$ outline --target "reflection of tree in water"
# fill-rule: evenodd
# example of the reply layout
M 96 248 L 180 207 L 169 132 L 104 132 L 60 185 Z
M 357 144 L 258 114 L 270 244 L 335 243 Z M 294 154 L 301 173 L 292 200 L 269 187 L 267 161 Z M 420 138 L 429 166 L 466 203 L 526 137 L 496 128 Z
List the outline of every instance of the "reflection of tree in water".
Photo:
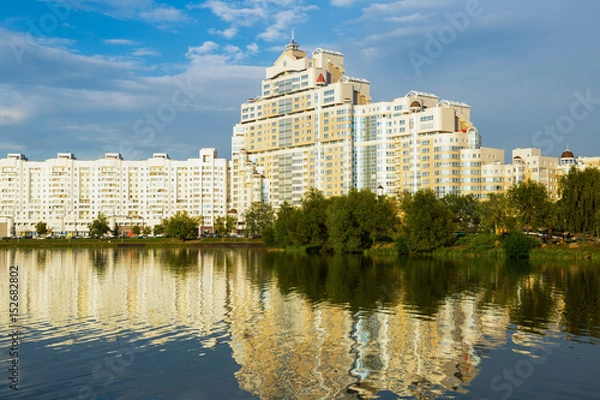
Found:
M 488 304 L 498 305 L 508 310 L 511 321 L 524 329 L 536 332 L 547 328 L 547 324 L 556 320 L 555 314 L 560 305 L 559 299 L 565 300 L 563 314 L 565 328 L 569 333 L 600 337 L 600 270 L 597 265 L 582 266 L 566 265 L 548 267 L 546 263 L 539 266 L 527 260 L 507 260 L 503 261 L 468 259 L 445 261 L 430 259 L 400 258 L 393 261 L 382 261 L 360 256 L 311 256 L 302 254 L 268 253 L 262 257 L 261 264 L 265 272 L 274 274 L 283 294 L 298 291 L 314 302 L 326 300 L 335 304 L 348 305 L 351 310 L 364 309 L 375 309 L 382 304 L 396 305 L 400 302 L 414 307 L 418 315 L 435 316 L 446 299 L 464 294 L 477 294 L 478 307 Z M 256 272 L 255 279 L 267 279 Z
M 165 249 L 161 256 L 161 263 L 167 267 L 171 271 L 177 274 L 185 275 L 198 267 L 198 249 Z
M 47 263 L 48 254 L 48 250 L 46 249 L 39 249 L 35 252 L 36 254 L 36 266 L 41 269 L 45 268 L 45 267 Z
M 315 256 L 300 254 L 274 253 L 266 253 L 262 259 L 262 265 L 265 270 L 275 272 L 278 284 L 283 294 L 298 291 L 304 294 L 313 302 L 328 301 L 335 304 L 348 305 L 352 310 L 363 309 L 375 309 L 382 303 L 392 302 L 397 298 L 396 293 L 398 275 L 391 262 L 380 261 L 374 262 L 371 258 L 353 255 L 323 256 Z
M 99 275 L 103 275 L 106 271 L 108 260 L 108 255 L 106 249 L 93 249 L 90 253 L 90 257 L 92 266 Z
M 420 315 L 434 316 L 437 312 L 441 303 L 445 300 L 447 296 L 451 296 L 459 284 L 457 271 L 458 267 L 453 262 L 427 259 L 402 258 L 397 262 L 402 272 L 403 300 L 403 304 L 415 306 Z
M 564 307 L 563 315 L 565 326 L 568 332 L 578 335 L 600 338 L 600 279 L 598 276 L 598 266 L 589 265 L 591 266 L 574 267 L 570 268 L 565 272 L 564 277 L 565 309 Z
M 552 312 L 555 308 L 555 304 L 552 285 L 548 283 L 540 271 L 532 271 L 532 266 L 528 260 L 518 260 L 510 259 L 505 261 L 504 272 L 507 280 L 517 275 L 517 282 L 513 291 L 513 304 L 509 309 L 511 322 L 519 326 L 521 330 L 530 330 L 534 332 L 538 332 L 546 328 L 551 319 Z

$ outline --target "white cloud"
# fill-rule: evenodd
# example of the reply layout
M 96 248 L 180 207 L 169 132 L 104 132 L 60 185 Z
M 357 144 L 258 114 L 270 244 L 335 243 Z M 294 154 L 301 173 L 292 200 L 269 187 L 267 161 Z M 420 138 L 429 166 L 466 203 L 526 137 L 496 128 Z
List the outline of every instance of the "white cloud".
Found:
M 140 57 L 145 56 L 151 56 L 156 57 L 161 55 L 161 53 L 154 49 L 146 48 L 138 48 L 134 52 L 130 53 L 134 56 Z
M 372 60 L 376 58 L 382 53 L 380 48 L 374 47 L 369 47 L 371 48 L 366 48 L 361 50 L 361 56 L 367 60 Z
M 0 141 L 0 150 L 9 151 L 19 151 L 25 149 L 25 146 L 12 143 L 1 143 Z
M 408 10 L 423 10 L 425 9 L 440 10 L 458 6 L 464 8 L 464 2 L 455 0 L 402 0 L 389 3 L 372 3 L 363 10 L 363 16 L 370 17 L 385 16 Z
M 78 0 L 76 1 L 69 1 L 69 4 L 73 9 L 102 14 L 118 19 L 133 20 L 139 20 L 151 23 L 169 23 L 189 21 L 189 17 L 186 15 L 185 11 L 168 5 L 156 3 L 154 0 Z M 64 0 L 48 0 L 59 4 L 64 3 Z
M 27 115 L 24 111 L 17 108 L 3 108 L 0 112 L 0 126 L 15 125 L 21 122 L 26 119 Z
M 266 41 L 275 41 L 287 36 L 291 33 L 291 27 L 296 24 L 305 23 L 308 19 L 307 11 L 318 9 L 316 6 L 309 6 L 305 7 L 297 7 L 287 10 L 278 12 L 274 15 L 273 22 L 265 31 L 258 35 L 258 37 Z
M 230 54 L 234 53 L 238 53 L 240 52 L 240 48 L 236 46 L 227 44 L 229 45 L 224 46 L 224 48 L 223 48 L 225 52 Z
M 394 28 L 386 32 L 378 33 L 369 35 L 358 43 L 362 46 L 369 46 L 374 43 L 378 43 L 386 40 L 392 38 L 407 37 L 423 35 L 431 30 L 435 27 L 432 25 L 418 25 L 416 26 L 402 26 L 398 28 Z
M 266 10 L 261 7 L 248 7 L 242 6 L 236 2 L 228 2 L 216 0 L 210 0 L 200 5 L 192 5 L 188 8 L 207 8 L 224 21 L 234 24 L 236 26 L 250 26 L 259 21 L 267 16 Z
M 252 43 L 246 46 L 246 50 L 247 50 L 249 54 L 257 54 L 259 51 L 259 47 L 256 43 Z
M 184 12 L 171 6 L 159 5 L 139 12 L 139 16 L 145 21 L 150 22 L 155 22 L 168 23 L 184 21 L 188 19 Z
M 332 6 L 341 7 L 348 7 L 354 4 L 357 0 L 331 0 L 331 4 Z
M 227 39 L 231 39 L 236 36 L 238 32 L 238 28 L 233 26 L 224 30 L 210 29 L 208 31 L 210 34 L 223 36 Z
M 197 5 L 189 5 L 188 8 L 205 8 L 210 10 L 222 20 L 230 24 L 226 30 L 220 30 L 213 28 L 209 29 L 209 33 L 223 36 L 228 39 L 235 37 L 239 32 L 239 27 L 248 27 L 258 25 L 267 26 L 257 37 L 266 41 L 273 41 L 281 39 L 281 35 L 288 36 L 292 26 L 306 22 L 308 18 L 308 12 L 319 8 L 314 5 L 303 6 L 301 0 L 255 0 L 233 1 L 209 0 L 204 3 Z
M 186 55 L 188 58 L 192 58 L 197 56 L 207 54 L 212 52 L 219 48 L 219 45 L 214 42 L 210 41 L 205 41 L 201 46 L 193 47 L 188 47 L 188 51 L 187 51 Z
M 0 126 L 12 126 L 17 125 L 27 120 L 34 111 L 34 105 L 30 102 L 18 91 L 13 89 L 8 85 L 0 83 L 0 91 L 2 95 L 0 98 Z
M 213 64 L 234 64 L 245 57 L 249 54 L 254 54 L 258 51 L 258 47 L 255 43 L 248 45 L 245 52 L 239 47 L 229 44 L 222 46 L 222 47 L 211 41 L 205 41 L 202 45 L 195 47 L 188 47 L 186 57 L 191 61 L 192 65 Z M 221 50 L 220 55 L 216 50 Z
M 423 20 L 425 16 L 419 12 L 408 15 L 398 16 L 393 16 L 385 18 L 386 21 L 394 23 L 405 23 Z
M 136 43 L 136 42 L 131 40 L 125 39 L 108 39 L 103 41 L 105 44 L 114 45 L 129 45 L 129 46 L 137 44 Z

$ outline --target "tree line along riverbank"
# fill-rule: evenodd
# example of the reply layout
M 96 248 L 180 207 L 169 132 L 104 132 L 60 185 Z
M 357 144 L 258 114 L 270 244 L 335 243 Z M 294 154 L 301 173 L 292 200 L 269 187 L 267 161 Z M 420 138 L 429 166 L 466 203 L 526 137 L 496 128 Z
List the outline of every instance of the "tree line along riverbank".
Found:
M 0 241 L 0 249 L 21 248 L 42 248 L 47 249 L 58 248 L 112 248 L 127 247 L 134 248 L 138 247 L 145 248 L 159 248 L 163 247 L 174 248 L 207 247 L 245 247 L 266 248 L 262 240 L 258 239 L 234 238 L 210 238 L 185 240 L 174 238 L 148 238 L 144 239 L 134 238 L 116 238 L 106 239 L 82 238 L 80 239 L 46 239 L 42 240 L 32 239 L 13 239 Z
M 275 248 L 265 245 L 262 239 L 228 238 L 221 239 L 215 238 L 187 240 L 168 238 L 150 238 L 146 239 L 127 238 L 123 239 L 54 239 L 50 240 L 18 239 L 4 240 L 0 241 L 0 249 L 59 249 L 78 248 L 82 249 L 91 248 L 234 248 L 250 248 L 291 252 L 306 253 L 315 252 L 311 247 L 299 247 Z M 549 260 L 583 260 L 600 261 L 600 243 L 555 243 L 544 246 L 541 244 L 532 249 L 529 255 L 530 259 Z M 507 258 L 497 238 L 492 247 L 473 245 L 470 240 L 459 240 L 454 245 L 445 247 L 429 252 L 417 254 L 417 256 L 452 259 L 465 258 L 484 258 L 497 260 Z M 396 242 L 376 242 L 375 245 L 363 251 L 363 254 L 376 257 L 399 257 L 400 253 Z
M 346 196 L 326 198 L 318 190 L 309 190 L 297 208 L 284 202 L 275 213 L 267 204 L 253 204 L 246 214 L 247 228 L 251 235 L 261 235 L 268 246 L 288 249 L 330 253 L 383 252 L 416 255 L 463 253 L 489 254 L 502 253 L 503 257 L 526 258 L 532 255 L 554 255 L 580 253 L 583 259 L 596 252 L 596 247 L 585 243 L 595 242 L 600 232 L 600 170 L 592 169 L 581 171 L 572 168 L 569 173 L 559 179 L 559 201 L 553 201 L 543 184 L 528 180 L 515 184 L 504 194 L 491 194 L 487 200 L 480 200 L 471 195 L 464 196 L 449 194 L 440 199 L 432 190 L 420 190 L 415 193 L 402 192 L 395 196 L 377 195 L 369 190 L 350 190 Z M 578 250 L 578 246 L 585 246 L 585 251 Z M 381 242 L 391 243 L 382 246 Z
M 165 240 L 147 239 L 118 239 L 90 242 L 85 239 L 72 239 L 68 246 L 99 245 L 176 246 L 242 244 L 257 246 L 259 242 L 269 247 L 311 253 L 392 253 L 402 255 L 486 255 L 492 257 L 526 258 L 531 257 L 568 257 L 575 254 L 584 259 L 594 259 L 598 250 L 595 244 L 600 233 L 600 170 L 591 168 L 580 172 L 573 168 L 559 179 L 559 201 L 553 201 L 543 184 L 528 180 L 515 184 L 504 194 L 492 194 L 485 200 L 480 200 L 471 195 L 464 196 L 449 194 L 440 199 L 432 190 L 420 190 L 415 193 L 403 192 L 394 196 L 380 195 L 366 189 L 361 190 L 351 189 L 347 195 L 325 198 L 322 192 L 311 188 L 297 207 L 284 202 L 276 211 L 267 203 L 253 203 L 245 213 L 245 237 L 263 239 L 205 239 L 198 242 L 183 239 L 197 239 L 199 219 L 181 211 L 154 228 L 154 233 L 168 236 Z M 90 227 L 90 234 L 103 237 L 110 229 L 101 215 Z M 217 233 L 226 237 L 234 224 L 226 218 L 222 218 L 214 225 Z M 25 244 L 33 246 L 55 246 L 38 240 Z M 8 245 L 16 245 L 13 238 Z

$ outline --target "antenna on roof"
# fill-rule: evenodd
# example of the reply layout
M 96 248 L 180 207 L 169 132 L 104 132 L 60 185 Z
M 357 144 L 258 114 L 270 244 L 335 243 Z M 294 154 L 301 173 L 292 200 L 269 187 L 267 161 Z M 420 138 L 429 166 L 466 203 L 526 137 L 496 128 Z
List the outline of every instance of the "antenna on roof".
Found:
M 292 28 L 292 32 L 291 37 L 289 44 L 286 45 L 286 50 L 297 50 L 299 49 L 299 45 L 295 40 L 295 35 L 294 28 Z

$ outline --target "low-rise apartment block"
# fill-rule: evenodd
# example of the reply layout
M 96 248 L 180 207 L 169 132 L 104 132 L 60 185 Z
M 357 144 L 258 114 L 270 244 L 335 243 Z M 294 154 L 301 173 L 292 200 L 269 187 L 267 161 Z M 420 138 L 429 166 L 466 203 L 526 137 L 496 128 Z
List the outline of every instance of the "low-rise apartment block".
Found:
M 107 153 L 103 159 L 86 161 L 78 160 L 71 153 L 59 153 L 56 158 L 43 161 L 30 161 L 22 154 L 9 154 L 7 158 L 0 160 L 0 215 L 15 234 L 23 234 L 35 231 L 35 224 L 40 221 L 46 222 L 54 233 L 73 235 L 86 234 L 89 225 L 100 214 L 107 215 L 113 226 L 130 227 L 135 225 L 152 227 L 179 211 L 187 211 L 191 216 L 202 217 L 202 229 L 212 229 L 216 216 L 225 216 L 227 212 L 228 160 L 217 158 L 216 149 L 201 149 L 198 158 L 181 161 L 171 160 L 167 153 L 156 153 L 150 159 L 138 161 L 123 160 L 119 153 Z

